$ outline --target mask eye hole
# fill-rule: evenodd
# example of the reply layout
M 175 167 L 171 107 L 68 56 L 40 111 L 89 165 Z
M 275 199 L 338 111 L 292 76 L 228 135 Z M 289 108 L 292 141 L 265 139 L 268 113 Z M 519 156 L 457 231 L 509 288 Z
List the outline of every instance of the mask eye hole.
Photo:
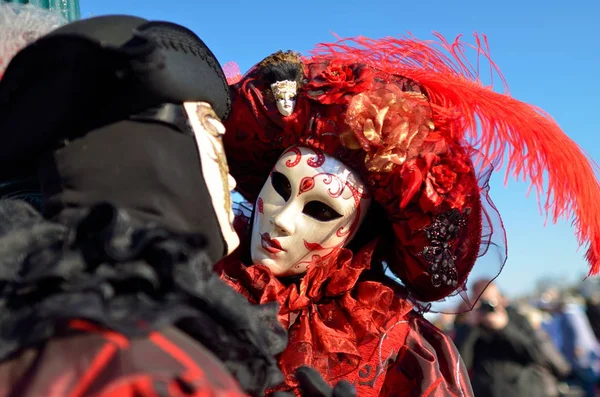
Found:
M 328 222 L 342 217 L 343 216 L 326 204 L 318 201 L 311 201 L 304 206 L 303 212 L 304 214 L 313 218 L 321 222 Z
M 278 194 L 287 202 L 291 196 L 291 185 L 287 177 L 281 173 L 277 172 L 273 172 L 271 175 L 271 182 L 273 187 Z

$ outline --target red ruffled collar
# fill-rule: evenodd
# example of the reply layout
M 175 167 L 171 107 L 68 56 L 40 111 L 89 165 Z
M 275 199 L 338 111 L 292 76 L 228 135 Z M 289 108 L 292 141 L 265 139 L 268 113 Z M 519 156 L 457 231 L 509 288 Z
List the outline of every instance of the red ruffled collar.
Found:
M 308 365 L 315 368 L 332 383 L 342 379 L 356 380 L 356 373 L 368 360 L 372 360 L 376 349 L 381 350 L 381 344 L 387 331 L 405 317 L 412 310 L 412 306 L 406 299 L 399 299 L 393 289 L 376 281 L 359 281 L 360 275 L 369 267 L 375 243 L 371 243 L 354 255 L 350 250 L 342 249 L 337 257 L 328 264 L 312 266 L 300 281 L 285 285 L 271 273 L 269 269 L 261 265 L 246 266 L 237 254 L 233 254 L 218 264 L 217 269 L 227 283 L 254 303 L 260 304 L 277 301 L 280 305 L 279 320 L 289 331 L 289 345 L 280 357 L 280 367 L 286 377 L 287 390 L 297 387 L 293 374 L 299 366 Z

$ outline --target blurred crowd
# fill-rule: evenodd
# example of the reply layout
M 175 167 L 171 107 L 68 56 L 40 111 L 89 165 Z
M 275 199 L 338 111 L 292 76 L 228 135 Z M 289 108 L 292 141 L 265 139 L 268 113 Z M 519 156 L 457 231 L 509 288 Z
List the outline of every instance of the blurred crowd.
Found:
M 483 397 L 507 396 L 588 397 L 600 397 L 600 280 L 587 280 L 583 285 L 567 288 L 548 288 L 526 298 L 510 300 L 503 295 L 497 285 L 486 280 L 479 280 L 474 284 L 473 297 L 480 296 L 472 311 L 468 311 L 469 304 L 464 303 L 454 311 L 461 314 L 439 314 L 433 322 L 454 340 L 469 371 L 475 395 Z

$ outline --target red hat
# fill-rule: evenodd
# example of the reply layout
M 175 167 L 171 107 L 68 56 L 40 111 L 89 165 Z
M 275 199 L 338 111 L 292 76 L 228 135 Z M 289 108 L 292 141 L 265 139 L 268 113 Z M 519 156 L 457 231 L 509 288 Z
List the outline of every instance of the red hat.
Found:
M 554 217 L 575 217 L 580 244 L 590 243 L 587 255 L 592 275 L 600 270 L 600 214 L 596 206 L 600 191 L 594 165 L 548 115 L 536 108 L 483 85 L 464 55 L 465 45 L 458 38 L 451 44 L 439 36 L 440 42 L 420 41 L 412 37 L 375 40 L 360 38 L 319 45 L 309 59 L 290 52 L 274 54 L 256 66 L 233 87 L 233 112 L 226 124 L 225 144 L 232 174 L 237 180 L 238 190 L 247 200 L 254 202 L 273 165 L 284 150 L 295 144 L 316 148 L 339 159 L 359 172 L 368 185 L 374 200 L 387 214 L 371 235 L 379 240 L 378 259 L 400 278 L 415 298 L 428 302 L 442 299 L 462 289 L 475 262 L 491 245 L 492 220 L 497 214 L 487 195 L 487 180 L 492 166 L 506 159 L 508 172 L 528 178 L 539 194 L 545 192 L 544 211 Z M 287 79 L 300 85 L 295 110 L 291 116 L 281 116 L 275 105 L 269 87 L 277 80 Z M 500 74 L 489 57 L 486 40 L 476 36 L 477 45 L 472 47 Z M 498 222 L 495 232 L 500 229 L 502 240 L 504 231 Z

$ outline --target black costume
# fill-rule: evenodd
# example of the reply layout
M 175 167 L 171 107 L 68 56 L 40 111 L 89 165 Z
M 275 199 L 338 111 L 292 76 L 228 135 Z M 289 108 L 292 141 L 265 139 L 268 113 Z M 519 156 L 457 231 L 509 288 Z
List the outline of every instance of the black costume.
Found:
M 199 155 L 181 103 L 188 101 L 209 101 L 218 116 L 226 119 L 230 104 L 225 77 L 213 54 L 195 34 L 179 25 L 123 16 L 92 18 L 64 26 L 19 52 L 0 81 L 0 165 L 4 179 L 30 180 L 38 173 L 44 217 L 25 200 L 0 200 L 0 395 L 37 396 L 42 395 L 113 396 L 245 394 L 257 395 L 283 380 L 274 356 L 286 346 L 286 334 L 276 321 L 276 307 L 253 306 L 223 283 L 212 271 L 212 265 L 227 251 L 201 171 Z M 41 62 L 45 68 L 31 72 Z

